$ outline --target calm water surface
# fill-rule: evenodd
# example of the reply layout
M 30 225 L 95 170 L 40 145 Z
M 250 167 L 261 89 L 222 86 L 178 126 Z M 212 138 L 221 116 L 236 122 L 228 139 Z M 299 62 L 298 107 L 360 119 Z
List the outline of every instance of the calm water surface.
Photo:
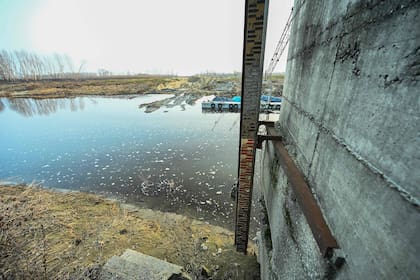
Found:
M 230 197 L 230 188 L 236 179 L 237 167 L 239 124 L 239 114 L 232 113 L 208 114 L 202 113 L 200 104 L 176 106 L 169 108 L 163 107 L 151 113 L 146 113 L 138 105 L 169 97 L 168 95 L 148 95 L 134 98 L 83 97 L 68 99 L 47 99 L 43 100 L 23 99 L 0 99 L 0 179 L 15 182 L 37 182 L 49 187 L 96 192 L 145 207 L 188 215 L 232 228 L 234 204 Z

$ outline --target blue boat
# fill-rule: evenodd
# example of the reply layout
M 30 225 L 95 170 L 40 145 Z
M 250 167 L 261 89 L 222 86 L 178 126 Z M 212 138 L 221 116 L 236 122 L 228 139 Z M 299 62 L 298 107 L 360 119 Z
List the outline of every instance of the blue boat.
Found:
M 208 110 L 212 110 L 225 111 L 225 110 L 232 111 L 236 111 L 240 110 L 241 106 L 241 96 L 235 96 L 232 98 L 216 96 L 210 101 L 202 102 L 202 109 Z M 279 111 L 281 108 L 281 103 L 282 99 L 279 97 L 270 96 L 266 95 L 261 95 L 260 109 L 263 110 Z

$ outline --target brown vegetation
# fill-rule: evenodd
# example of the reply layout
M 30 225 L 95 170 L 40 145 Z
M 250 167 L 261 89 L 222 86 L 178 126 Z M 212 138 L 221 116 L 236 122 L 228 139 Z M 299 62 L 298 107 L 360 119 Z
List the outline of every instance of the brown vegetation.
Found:
M 0 279 L 95 279 L 102 265 L 113 255 L 119 255 L 128 248 L 183 266 L 192 274 L 198 273 L 203 266 L 208 268 L 214 279 L 242 279 L 243 275 L 259 274 L 255 256 L 246 256 L 236 253 L 233 246 L 233 233 L 225 229 L 213 226 L 175 214 L 158 212 L 120 204 L 95 195 L 77 192 L 61 193 L 34 187 L 20 186 L 0 186 Z M 254 246 L 250 245 L 252 251 Z
M 104 78 L 89 79 L 85 80 L 54 80 L 34 81 L 7 83 L 0 83 L 0 97 L 11 97 L 50 98 L 54 98 L 69 97 L 87 95 L 111 95 L 134 94 L 141 94 L 150 93 L 156 91 L 160 92 L 164 88 L 173 86 L 176 80 L 175 86 L 180 87 L 188 79 L 184 78 L 176 78 L 153 76 L 145 76 L 143 77 Z
M 145 76 L 118 76 L 98 78 L 82 79 L 62 79 L 29 81 L 0 82 L 0 97 L 17 98 L 59 98 L 92 95 L 133 95 L 153 93 L 169 93 L 178 94 L 182 93 L 191 94 L 199 96 L 208 95 L 218 95 L 229 96 L 240 95 L 240 76 L 236 75 L 200 75 L 189 77 Z M 264 87 L 272 89 L 272 94 L 277 96 L 281 95 L 283 87 L 284 76 L 280 75 L 272 75 L 270 82 L 264 82 Z

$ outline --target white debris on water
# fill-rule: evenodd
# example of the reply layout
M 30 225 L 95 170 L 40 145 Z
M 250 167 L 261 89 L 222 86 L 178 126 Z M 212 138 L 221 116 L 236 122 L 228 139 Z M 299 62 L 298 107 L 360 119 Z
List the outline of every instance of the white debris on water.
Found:
M 73 150 L 63 150 L 61 155 L 55 154 L 48 154 L 49 158 L 43 163 L 51 163 L 41 167 L 38 178 L 47 178 L 48 183 L 52 184 L 60 182 L 61 186 L 78 187 L 83 190 L 89 190 L 108 193 L 114 195 L 119 192 L 133 201 L 139 201 L 147 206 L 152 205 L 166 211 L 184 211 L 184 208 L 193 209 L 198 206 L 202 216 L 210 220 L 213 216 L 222 219 L 232 218 L 231 206 L 225 202 L 230 202 L 230 197 L 221 195 L 230 191 L 226 187 L 233 181 L 234 163 L 230 163 L 234 157 L 224 151 L 226 140 L 230 142 L 231 136 L 225 134 L 223 121 L 219 122 L 217 130 L 210 131 L 203 120 L 199 119 L 193 121 L 203 122 L 198 127 L 180 126 L 177 132 L 172 132 L 173 127 L 167 127 L 160 129 L 153 127 L 129 131 L 127 136 L 124 129 L 118 128 L 111 132 L 116 141 L 103 141 L 95 135 L 84 135 L 83 143 L 80 147 L 81 151 Z M 209 115 L 209 119 L 215 119 L 216 115 Z M 158 139 L 163 142 L 154 143 Z M 69 170 L 68 165 L 74 168 Z M 212 137 L 217 134 L 217 138 Z

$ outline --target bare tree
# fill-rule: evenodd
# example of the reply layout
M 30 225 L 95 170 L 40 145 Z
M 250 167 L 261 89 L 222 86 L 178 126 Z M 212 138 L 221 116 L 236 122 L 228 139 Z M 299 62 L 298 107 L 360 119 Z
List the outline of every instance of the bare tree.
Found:
M 31 70 L 32 76 L 34 80 L 39 80 L 43 78 L 44 72 L 44 66 L 42 60 L 39 55 L 38 55 L 35 53 L 30 53 L 29 56 L 30 60 Z
M 66 53 L 63 58 L 65 62 L 65 64 L 67 68 L 67 78 L 74 78 L 74 65 L 72 60 Z
M 59 54 L 55 53 L 54 55 L 54 59 L 58 69 L 57 76 L 57 78 L 61 78 L 64 72 L 64 68 L 65 66 L 61 56 Z
M 82 60 L 82 61 L 78 69 L 77 76 L 78 79 L 80 79 L 81 72 L 86 62 L 86 60 Z
M 7 70 L 8 64 L 7 64 L 3 54 L 4 51 L 0 52 L 0 80 L 8 80 L 7 77 Z
M 0 53 L 0 79 L 8 81 L 13 81 L 17 79 L 16 62 L 13 53 L 2 50 Z
M 54 70 L 54 66 L 52 62 L 51 61 L 50 57 L 46 55 L 45 55 L 41 58 L 44 69 L 44 79 L 52 79 L 55 72 Z
M 27 52 L 23 50 L 19 51 L 15 51 L 14 54 L 18 67 L 19 74 L 19 78 L 25 80 L 29 80 L 30 78 L 30 71 L 27 58 Z

